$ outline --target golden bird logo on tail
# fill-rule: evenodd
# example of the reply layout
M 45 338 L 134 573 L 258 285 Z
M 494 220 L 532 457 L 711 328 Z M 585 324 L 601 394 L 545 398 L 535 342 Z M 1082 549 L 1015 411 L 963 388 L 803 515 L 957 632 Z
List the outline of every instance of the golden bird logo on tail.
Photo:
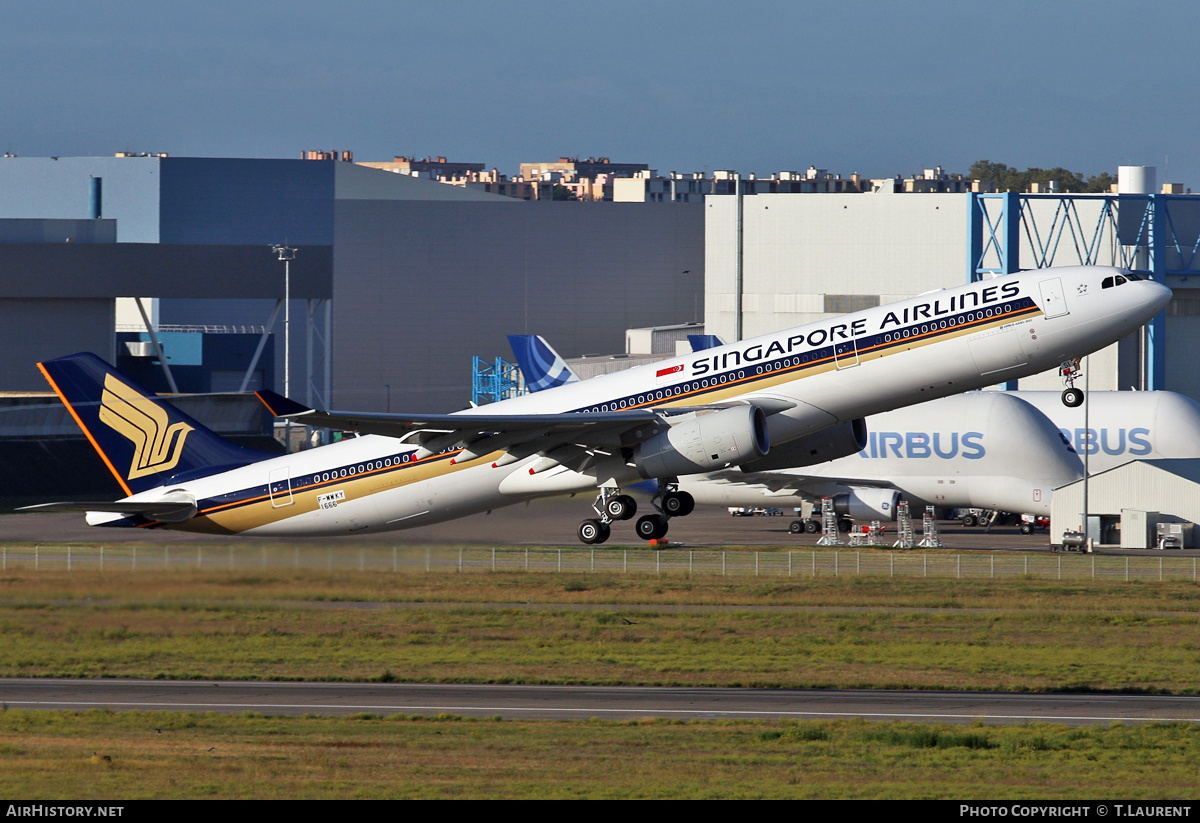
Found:
M 134 443 L 134 453 L 128 476 L 130 480 L 174 468 L 179 461 L 187 434 L 194 428 L 182 422 L 170 425 L 167 413 L 159 406 L 120 381 L 110 374 L 106 376 L 99 415 L 100 420 Z

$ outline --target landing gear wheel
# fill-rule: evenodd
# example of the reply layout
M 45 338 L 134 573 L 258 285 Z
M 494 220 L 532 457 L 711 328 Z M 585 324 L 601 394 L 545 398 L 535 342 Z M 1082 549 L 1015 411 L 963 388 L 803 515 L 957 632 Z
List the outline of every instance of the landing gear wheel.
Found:
M 652 515 L 646 515 L 638 519 L 635 528 L 637 535 L 646 540 L 650 540 L 662 538 L 667 534 L 668 528 L 668 522 L 666 518 L 660 515 L 654 514 Z
M 604 543 L 610 536 L 610 529 L 609 525 L 598 520 L 594 519 L 588 519 L 581 522 L 577 531 L 577 535 L 581 541 L 586 544 L 597 544 Z
M 843 533 L 849 533 L 853 527 L 853 521 L 846 519 L 840 519 L 838 522 L 838 530 Z
M 808 520 L 804 522 L 804 532 L 811 534 L 815 534 L 821 531 L 821 524 L 814 520 Z
M 622 521 L 630 519 L 635 516 L 637 509 L 637 503 L 635 499 L 628 495 L 618 495 L 608 500 L 605 506 L 605 510 L 609 517 L 616 521 Z
M 664 513 L 670 517 L 680 517 L 688 515 L 694 510 L 695 504 L 693 496 L 686 492 L 668 492 L 662 496 L 661 506 Z
M 1073 408 L 1080 406 L 1084 401 L 1084 394 L 1083 390 L 1072 387 L 1065 389 L 1062 393 L 1062 401 L 1065 406 Z
M 792 534 L 800 534 L 805 532 L 805 524 L 801 521 L 797 520 L 790 523 L 789 528 L 789 532 Z
M 963 527 L 975 527 L 978 523 L 978 518 L 973 514 L 967 514 L 962 516 L 961 520 Z

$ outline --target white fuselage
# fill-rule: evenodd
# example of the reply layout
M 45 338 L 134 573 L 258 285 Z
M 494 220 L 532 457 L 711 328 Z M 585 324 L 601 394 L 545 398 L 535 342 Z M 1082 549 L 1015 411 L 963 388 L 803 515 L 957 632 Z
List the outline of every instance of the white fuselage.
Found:
M 767 417 L 772 445 L 777 445 L 838 423 L 1040 372 L 1109 344 L 1131 332 L 1160 310 L 1169 298 L 1169 289 L 1145 280 L 1102 289 L 1101 280 L 1116 270 L 1075 266 L 1022 273 L 924 295 L 896 303 L 512 399 L 460 414 L 515 415 L 752 403 L 776 412 Z M 199 515 L 176 528 L 216 532 L 274 535 L 325 534 L 389 530 L 434 523 L 544 495 L 587 490 L 603 483 L 629 483 L 643 478 L 632 465 L 606 460 L 604 476 L 561 466 L 531 474 L 538 455 L 504 464 L 496 453 L 456 462 L 453 449 L 419 458 L 416 443 L 388 437 L 364 436 L 302 453 L 283 456 L 175 486 L 168 484 L 129 499 L 152 499 L 176 490 L 196 497 Z M 88 522 L 117 524 L 122 518 L 95 513 Z

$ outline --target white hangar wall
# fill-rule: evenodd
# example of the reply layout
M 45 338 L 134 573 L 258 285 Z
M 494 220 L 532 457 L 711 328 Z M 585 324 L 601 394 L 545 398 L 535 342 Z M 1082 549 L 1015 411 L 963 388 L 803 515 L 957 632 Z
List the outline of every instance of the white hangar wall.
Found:
M 930 291 L 965 284 L 970 264 L 969 229 L 971 198 L 969 194 L 764 194 L 742 197 L 742 338 L 747 338 L 821 320 L 866 307 L 881 305 Z M 738 219 L 736 196 L 707 197 L 705 207 L 705 330 L 727 341 L 736 339 Z M 1090 357 L 1090 389 L 1128 388 L 1136 375 L 1137 340 L 1131 338 Z M 1056 372 L 1052 371 L 1020 380 L 1020 389 L 1057 390 L 1063 386 Z M 1020 257 L 1024 268 L 1036 265 L 1033 247 L 1024 239 Z M 1168 387 L 1200 398 L 1200 385 Z
M 1154 548 L 1154 524 L 1158 522 L 1177 523 L 1200 523 L 1200 460 L 1192 458 L 1136 460 L 1091 476 L 1087 481 L 1087 510 L 1090 517 L 1100 519 L 1099 525 L 1093 521 L 1090 536 L 1098 543 L 1119 544 L 1127 548 Z M 1080 480 L 1055 490 L 1052 500 L 1050 533 L 1053 542 L 1058 542 L 1063 532 L 1081 530 L 1084 507 L 1084 481 Z M 1148 517 L 1130 517 L 1130 512 L 1151 513 Z M 1123 525 L 1118 532 L 1114 527 L 1119 521 Z M 1146 527 L 1146 533 L 1140 533 L 1139 525 Z

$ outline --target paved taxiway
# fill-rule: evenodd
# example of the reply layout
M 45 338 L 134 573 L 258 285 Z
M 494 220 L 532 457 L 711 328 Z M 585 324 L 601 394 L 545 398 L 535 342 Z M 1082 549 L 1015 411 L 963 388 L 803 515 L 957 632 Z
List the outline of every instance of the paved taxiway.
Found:
M 760 689 L 410 684 L 357 684 L 102 680 L 13 679 L 0 681 L 0 703 L 9 708 L 75 710 L 90 709 L 235 713 L 256 712 L 269 715 L 438 714 L 516 719 L 637 719 L 641 718 L 799 720 L 854 718 L 966 724 L 978 721 L 993 724 L 1048 722 L 1077 726 L 1127 722 L 1200 722 L 1200 697 L 935 692 L 767 690 Z
M 592 495 L 579 495 L 573 498 L 548 498 L 430 526 L 380 534 L 290 539 L 288 543 L 328 545 L 332 540 L 351 548 L 362 543 L 400 545 L 581 546 L 574 534 L 579 521 L 595 515 L 591 508 Z M 787 527 L 794 518 L 789 509 L 784 516 L 731 517 L 724 507 L 699 507 L 689 517 L 672 520 L 668 540 L 682 548 L 707 549 L 735 546 L 813 548 L 820 535 L 791 535 Z M 229 538 L 169 530 L 120 529 L 88 527 L 80 514 L 22 514 L 0 516 L 0 542 L 21 543 L 217 543 L 228 539 L 252 541 L 256 538 Z M 938 526 L 946 548 L 956 550 L 1050 551 L 1050 537 L 1044 532 L 1023 536 L 1017 527 L 965 528 L 955 521 L 943 521 Z M 612 535 L 605 548 L 646 546 L 634 533 L 633 521 L 613 524 Z M 1126 552 L 1105 548 L 1103 553 L 1162 554 L 1153 550 Z M 651 511 L 647 498 L 638 498 L 640 511 Z M 888 524 L 887 543 L 895 539 L 894 524 Z M 1176 550 L 1170 556 L 1193 554 Z
M 579 495 L 574 498 L 549 498 L 516 505 L 444 523 L 401 531 L 336 537 L 290 538 L 288 544 L 327 546 L 334 542 L 348 549 L 367 544 L 405 546 L 428 545 L 494 546 L 581 546 L 574 534 L 580 520 L 595 515 L 591 508 L 592 496 Z M 791 535 L 787 527 L 794 518 L 789 509 L 784 516 L 731 517 L 724 507 L 698 507 L 690 516 L 673 520 L 668 537 L 672 548 L 715 549 L 740 546 L 754 548 L 815 548 L 819 535 Z M 233 539 L 253 543 L 257 538 L 239 537 L 232 538 L 170 530 L 119 529 L 90 527 L 77 514 L 0 514 L 0 543 L 66 544 L 70 543 L 211 544 Z M 946 550 L 1050 552 L 1050 537 L 1045 531 L 1023 536 L 1017 527 L 965 528 L 956 521 L 941 521 L 938 528 Z M 612 535 L 603 548 L 645 547 L 646 543 L 635 536 L 632 521 L 613 524 Z M 1158 550 L 1122 550 L 1116 547 L 1103 547 L 1096 553 L 1163 556 Z M 1200 556 L 1200 550 L 1172 550 L 1167 556 Z M 896 539 L 894 524 L 889 524 L 884 536 L 889 544 Z M 640 497 L 639 510 L 650 511 L 649 501 Z

